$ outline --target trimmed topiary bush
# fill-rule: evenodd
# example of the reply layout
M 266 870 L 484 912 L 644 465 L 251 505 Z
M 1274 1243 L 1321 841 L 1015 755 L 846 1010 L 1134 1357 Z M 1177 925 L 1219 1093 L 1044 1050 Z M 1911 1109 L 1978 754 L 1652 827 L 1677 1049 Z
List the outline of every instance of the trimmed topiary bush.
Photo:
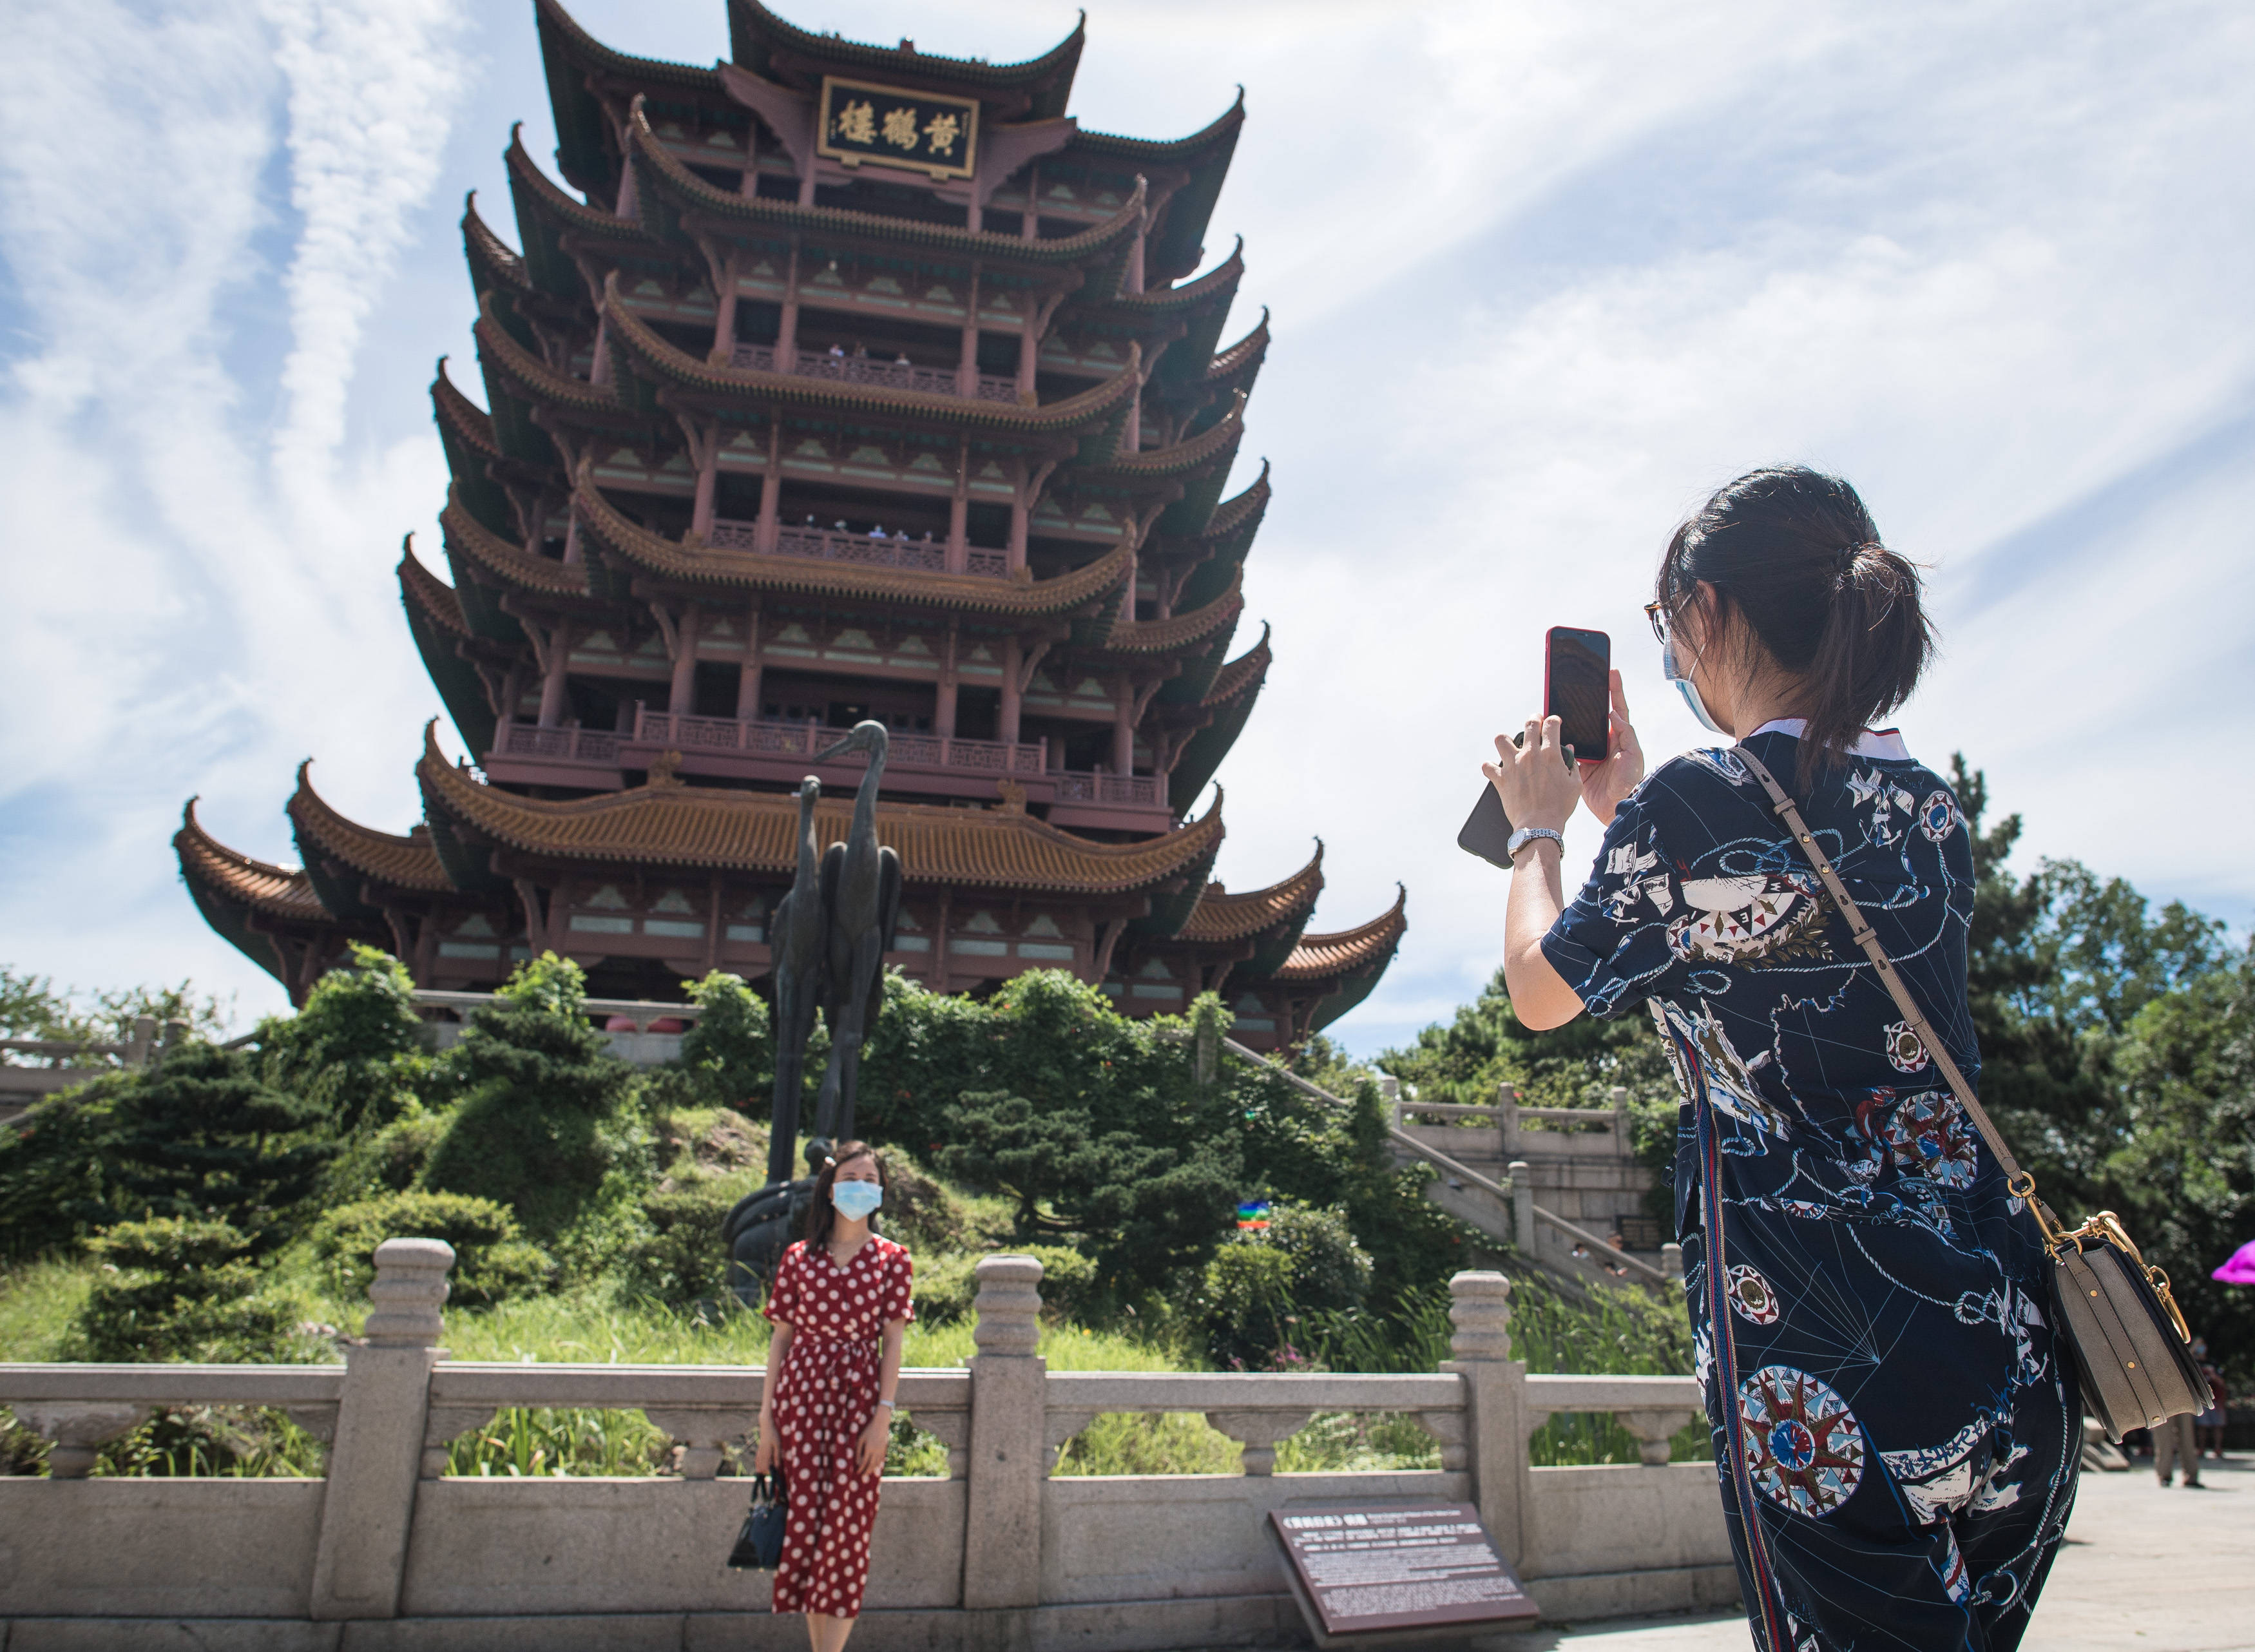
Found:
M 630 1289 L 675 1306 L 718 1297 L 723 1293 L 728 1255 L 721 1237 L 721 1221 L 747 1188 L 741 1181 L 706 1177 L 646 1194 L 640 1203 L 650 1233 L 622 1255 L 625 1280 Z
M 544 1252 L 521 1239 L 515 1218 L 506 1207 L 490 1200 L 457 1194 L 404 1191 L 344 1206 L 326 1214 L 313 1230 L 314 1252 L 328 1264 L 339 1296 L 345 1301 L 361 1301 L 373 1276 L 374 1250 L 389 1238 L 440 1239 L 455 1248 L 457 1261 L 450 1276 L 449 1308 L 474 1309 L 545 1290 L 554 1281 L 557 1265 Z
M 116 1225 L 95 1237 L 88 1248 L 103 1262 L 106 1276 L 93 1290 L 76 1319 L 69 1357 L 102 1362 L 260 1362 L 307 1359 L 314 1351 L 299 1332 L 301 1304 L 270 1289 L 250 1259 L 251 1240 L 225 1222 L 172 1217 Z
M 636 1101 L 638 1079 L 631 1066 L 615 1058 L 584 1015 L 584 979 L 577 965 L 550 953 L 521 967 L 502 991 L 500 1002 L 475 1011 L 462 1038 L 439 1063 L 442 1076 L 461 1096 L 432 1150 L 422 1179 L 428 1189 L 487 1199 L 509 1206 L 529 1237 L 545 1246 L 591 1215 L 599 1227 L 615 1228 L 618 1205 L 631 1206 L 634 1180 L 647 1169 L 648 1139 Z

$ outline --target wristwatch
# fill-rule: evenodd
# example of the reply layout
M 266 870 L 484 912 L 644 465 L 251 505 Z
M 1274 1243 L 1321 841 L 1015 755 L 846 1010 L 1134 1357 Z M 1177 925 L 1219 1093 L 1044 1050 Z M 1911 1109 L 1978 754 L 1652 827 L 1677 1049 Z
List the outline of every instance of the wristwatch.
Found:
M 1514 831 L 1507 843 L 1507 859 L 1515 862 L 1516 854 L 1529 842 L 1538 839 L 1548 839 L 1558 844 L 1563 853 L 1563 840 L 1562 832 L 1556 829 L 1537 826 L 1526 826 Z

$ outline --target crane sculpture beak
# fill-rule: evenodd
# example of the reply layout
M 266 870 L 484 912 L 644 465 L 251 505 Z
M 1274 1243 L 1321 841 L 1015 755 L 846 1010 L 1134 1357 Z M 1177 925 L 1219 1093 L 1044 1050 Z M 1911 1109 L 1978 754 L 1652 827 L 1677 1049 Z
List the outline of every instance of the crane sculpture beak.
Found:
M 816 756 L 814 761 L 821 763 L 852 751 L 861 751 L 874 754 L 882 751 L 887 744 L 887 731 L 882 724 L 872 719 L 857 724 L 846 736 Z

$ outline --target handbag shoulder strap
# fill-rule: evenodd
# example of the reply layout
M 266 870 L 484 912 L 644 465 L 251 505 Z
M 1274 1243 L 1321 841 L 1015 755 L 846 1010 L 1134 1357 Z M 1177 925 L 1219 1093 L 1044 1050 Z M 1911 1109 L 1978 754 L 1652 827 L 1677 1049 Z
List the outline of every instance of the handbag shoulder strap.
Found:
M 2023 1171 L 1925 1016 L 1803 819 L 1797 805 L 1763 763 L 1741 744 L 1732 750 L 1768 793 L 1773 807 L 1806 856 L 1885 987 L 1905 1017 L 1906 1023 L 1942 1072 L 1957 1100 L 1974 1124 L 2007 1178 L 2008 1190 L 2016 1196 L 2034 1202 L 2034 1178 Z

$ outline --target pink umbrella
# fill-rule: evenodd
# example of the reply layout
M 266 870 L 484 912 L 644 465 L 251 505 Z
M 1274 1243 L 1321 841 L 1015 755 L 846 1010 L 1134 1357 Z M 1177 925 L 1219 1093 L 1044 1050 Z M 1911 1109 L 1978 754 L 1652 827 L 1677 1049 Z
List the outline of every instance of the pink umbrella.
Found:
M 2222 1283 L 2245 1285 L 2255 1285 L 2255 1241 L 2242 1246 L 2225 1263 L 2212 1272 L 2211 1278 Z

